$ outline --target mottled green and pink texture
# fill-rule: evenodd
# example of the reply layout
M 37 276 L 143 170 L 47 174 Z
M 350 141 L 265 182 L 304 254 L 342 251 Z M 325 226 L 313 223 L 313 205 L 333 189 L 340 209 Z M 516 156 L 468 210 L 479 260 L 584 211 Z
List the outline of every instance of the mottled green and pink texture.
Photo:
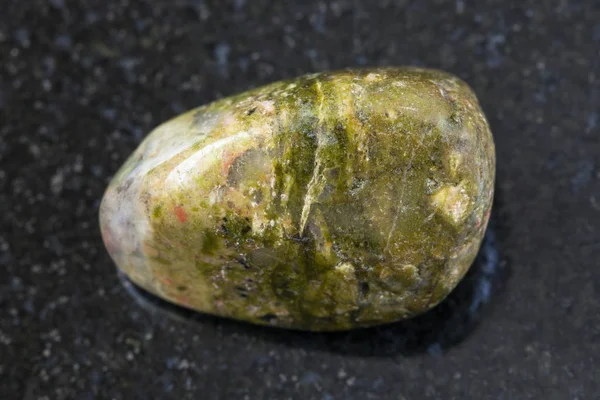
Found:
M 107 190 L 100 209 L 101 229 L 108 251 L 119 268 L 138 285 L 167 300 L 198 311 L 255 323 L 305 330 L 342 330 L 391 322 L 422 313 L 443 300 L 465 274 L 477 254 L 489 217 L 492 202 L 495 170 L 494 144 L 488 124 L 472 90 L 457 77 L 440 71 L 414 68 L 376 68 L 323 73 L 278 82 L 197 108 L 159 126 L 143 142 L 116 175 Z

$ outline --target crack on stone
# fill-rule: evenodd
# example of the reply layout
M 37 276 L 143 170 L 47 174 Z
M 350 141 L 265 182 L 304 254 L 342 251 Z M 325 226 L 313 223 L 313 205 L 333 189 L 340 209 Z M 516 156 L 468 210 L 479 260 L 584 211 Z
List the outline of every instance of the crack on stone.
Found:
M 302 209 L 299 230 L 300 237 L 304 234 L 312 206 L 315 200 L 318 196 L 318 193 L 312 193 L 317 186 L 320 177 L 319 175 L 321 168 L 321 163 L 322 161 L 320 156 L 323 143 L 323 139 L 321 129 L 323 127 L 324 115 L 323 117 L 324 96 L 321 85 L 321 82 L 317 80 L 315 85 L 317 93 L 319 105 L 318 110 L 318 126 L 316 134 L 317 136 L 317 147 L 315 151 L 315 163 L 312 176 L 307 186 L 306 192 Z
M 420 140 L 418 144 L 412 148 L 411 156 L 407 165 L 404 169 L 402 176 L 401 189 L 398 203 L 392 224 L 392 226 L 389 231 L 384 252 L 388 252 L 390 243 L 392 236 L 396 229 L 400 211 L 403 205 L 406 188 L 407 173 L 411 169 L 417 150 L 422 146 L 426 133 L 422 132 Z

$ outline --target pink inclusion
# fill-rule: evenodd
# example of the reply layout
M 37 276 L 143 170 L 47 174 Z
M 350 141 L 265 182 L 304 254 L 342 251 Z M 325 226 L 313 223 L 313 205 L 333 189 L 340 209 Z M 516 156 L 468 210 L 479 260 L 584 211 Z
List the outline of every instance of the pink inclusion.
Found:
M 180 206 L 175 206 L 174 211 L 177 218 L 181 223 L 184 223 L 187 219 L 187 214 L 185 210 Z

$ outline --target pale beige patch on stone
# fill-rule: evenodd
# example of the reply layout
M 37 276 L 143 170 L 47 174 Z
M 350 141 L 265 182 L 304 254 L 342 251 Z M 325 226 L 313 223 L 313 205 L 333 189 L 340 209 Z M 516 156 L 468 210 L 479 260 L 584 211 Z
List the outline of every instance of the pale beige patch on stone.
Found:
M 382 78 L 381 74 L 375 73 L 370 73 L 365 77 L 365 81 L 370 82 L 376 82 L 381 80 Z
M 272 114 L 275 110 L 274 102 L 270 100 L 265 100 L 267 101 L 262 101 L 258 103 L 258 107 L 260 108 L 263 114 Z
M 411 264 L 404 264 L 406 265 L 402 265 L 401 269 L 402 271 L 411 281 L 415 281 L 419 280 L 419 272 L 416 266 L 415 266 Z
M 449 165 L 449 171 L 452 177 L 454 178 L 458 175 L 459 169 L 463 162 L 463 155 L 459 152 L 451 152 L 448 157 Z
M 344 274 L 344 275 L 348 275 L 353 274 L 355 270 L 354 265 L 348 262 L 343 262 L 341 263 L 340 263 L 335 266 L 335 270 Z
M 432 204 L 447 220 L 456 225 L 460 224 L 467 216 L 471 200 L 465 187 L 466 183 L 464 181 L 455 186 L 444 186 L 437 192 L 430 196 Z
M 222 186 L 217 186 L 215 189 L 210 192 L 208 197 L 209 203 L 210 205 L 218 204 L 222 201 L 224 192 L 224 187 Z
M 269 222 L 263 212 L 254 212 L 252 220 L 252 230 L 254 234 L 262 234 L 265 230 Z
M 237 119 L 235 115 L 233 113 L 229 112 L 225 114 L 223 118 L 223 127 L 225 128 L 232 125 L 236 123 Z

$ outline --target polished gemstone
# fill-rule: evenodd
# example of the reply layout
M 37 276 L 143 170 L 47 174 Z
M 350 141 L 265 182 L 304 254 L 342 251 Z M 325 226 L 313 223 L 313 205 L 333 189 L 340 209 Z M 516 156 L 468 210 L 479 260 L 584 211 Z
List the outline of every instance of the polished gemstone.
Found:
M 472 90 L 459 78 L 441 71 L 413 68 L 376 68 L 315 74 L 275 83 L 199 107 L 159 126 L 147 137 L 118 172 L 105 193 L 99 214 L 104 241 L 113 260 L 136 284 L 169 301 L 203 312 L 261 324 L 308 330 L 340 330 L 395 321 L 424 312 L 444 299 L 463 277 L 476 256 L 487 224 L 492 203 L 495 168 L 494 144 L 486 119 Z

